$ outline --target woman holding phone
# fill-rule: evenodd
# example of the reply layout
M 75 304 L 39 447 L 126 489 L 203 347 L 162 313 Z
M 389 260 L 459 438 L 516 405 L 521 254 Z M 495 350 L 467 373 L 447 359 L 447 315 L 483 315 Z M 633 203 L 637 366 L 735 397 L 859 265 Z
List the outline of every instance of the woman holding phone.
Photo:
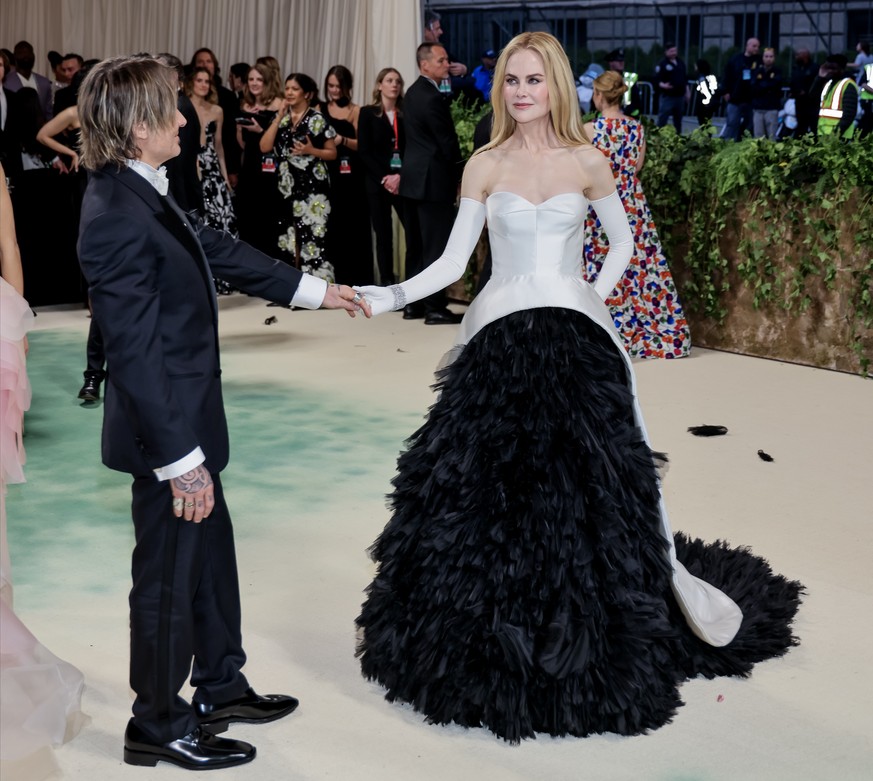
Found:
M 314 80 L 306 74 L 292 72 L 285 81 L 285 99 L 274 118 L 261 137 L 260 149 L 263 154 L 275 153 L 277 162 L 278 188 L 284 201 L 279 216 L 278 255 L 305 272 L 334 282 L 334 270 L 325 253 L 330 183 L 326 161 L 336 159 L 335 132 L 322 114 L 312 107 L 318 102 L 318 89 Z
M 240 116 L 235 119 L 237 126 L 237 140 L 243 150 L 243 156 L 236 193 L 235 202 L 239 234 L 244 241 L 271 255 L 275 248 L 280 201 L 276 180 L 276 164 L 270 155 L 261 155 L 260 140 L 265 130 L 275 118 L 282 103 L 281 84 L 268 67 L 259 63 L 251 68 L 243 95 Z

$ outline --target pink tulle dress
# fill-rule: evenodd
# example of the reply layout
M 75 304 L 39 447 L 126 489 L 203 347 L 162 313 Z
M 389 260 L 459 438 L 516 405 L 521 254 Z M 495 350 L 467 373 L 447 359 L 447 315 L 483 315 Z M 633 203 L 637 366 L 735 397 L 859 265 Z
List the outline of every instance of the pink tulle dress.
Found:
M 79 709 L 84 682 L 81 672 L 72 665 L 56 657 L 39 642 L 13 611 L 10 560 L 7 539 L 5 496 L 7 484 L 23 482 L 24 449 L 22 439 L 23 412 L 30 406 L 31 392 L 25 368 L 24 338 L 34 318 L 27 302 L 0 276 L 0 733 L 0 777 L 17 781 L 33 781 L 46 778 L 58 769 L 50 749 L 72 738 L 88 720 Z

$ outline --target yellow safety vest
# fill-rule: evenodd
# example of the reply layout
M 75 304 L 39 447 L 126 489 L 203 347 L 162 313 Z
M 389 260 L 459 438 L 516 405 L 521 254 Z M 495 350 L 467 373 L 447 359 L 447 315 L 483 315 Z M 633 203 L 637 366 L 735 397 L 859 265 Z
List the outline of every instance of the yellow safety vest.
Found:
M 842 101 L 845 90 L 851 85 L 852 89 L 857 89 L 854 81 L 849 78 L 844 78 L 836 82 L 832 80 L 828 81 L 823 90 L 819 113 L 818 126 L 818 134 L 826 135 L 835 133 L 843 116 Z M 852 138 L 854 131 L 854 123 L 842 135 L 846 138 Z

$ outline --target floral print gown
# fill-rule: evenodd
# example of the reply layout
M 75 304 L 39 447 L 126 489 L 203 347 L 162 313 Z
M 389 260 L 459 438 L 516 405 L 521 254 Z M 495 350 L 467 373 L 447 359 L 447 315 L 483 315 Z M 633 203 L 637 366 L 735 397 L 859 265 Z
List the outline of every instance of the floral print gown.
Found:
M 599 117 L 594 122 L 593 144 L 609 157 L 615 174 L 618 192 L 627 212 L 634 241 L 634 252 L 627 270 L 606 303 L 629 354 L 638 358 L 675 358 L 687 356 L 691 347 L 690 333 L 674 282 L 661 247 L 656 228 L 635 169 L 643 140 L 643 129 L 639 122 L 630 118 L 610 119 Z M 585 242 L 583 271 L 587 280 L 594 284 L 608 250 L 608 241 L 594 211 L 589 208 L 585 224 L 589 239 Z
M 284 260 L 306 272 L 330 282 L 334 282 L 334 270 L 325 253 L 328 216 L 330 212 L 329 192 L 330 184 L 327 164 L 313 155 L 291 155 L 295 140 L 308 135 L 315 148 L 322 149 L 326 140 L 337 135 L 321 113 L 309 108 L 296 127 L 292 125 L 290 115 L 286 114 L 280 122 L 275 147 L 278 158 L 279 190 L 286 206 L 280 212 L 278 248 Z

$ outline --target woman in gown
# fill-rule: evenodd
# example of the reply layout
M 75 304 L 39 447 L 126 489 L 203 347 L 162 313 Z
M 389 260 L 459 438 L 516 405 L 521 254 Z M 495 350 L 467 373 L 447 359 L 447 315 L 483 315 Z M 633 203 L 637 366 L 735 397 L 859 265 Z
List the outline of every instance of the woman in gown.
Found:
M 237 140 L 243 150 L 243 154 L 238 183 L 235 195 L 235 204 L 240 238 L 268 254 L 274 254 L 278 231 L 279 211 L 281 200 L 278 189 L 275 158 L 271 155 L 261 155 L 260 142 L 265 129 L 270 126 L 282 104 L 282 93 L 281 82 L 271 67 L 257 62 L 249 72 L 241 107 L 240 115 L 237 119 Z
M 627 213 L 633 235 L 634 251 L 628 268 L 606 300 L 615 325 L 631 358 L 675 358 L 687 356 L 691 348 L 690 332 L 638 175 L 644 163 L 645 147 L 642 123 L 621 113 L 621 100 L 626 88 L 620 74 L 608 70 L 595 80 L 593 101 L 602 115 L 584 128 L 592 143 L 610 159 L 618 190 Z M 589 282 L 595 283 L 609 249 L 609 243 L 595 213 L 589 209 L 585 226 L 590 236 L 584 247 L 584 272 Z
M 270 253 L 308 273 L 332 283 L 335 279 L 334 269 L 326 254 L 327 225 L 331 209 L 329 197 L 330 185 L 327 162 L 336 158 L 335 131 L 313 106 L 318 103 L 317 86 L 312 78 L 303 73 L 292 73 L 285 81 L 285 99 L 274 120 L 261 137 L 261 152 L 275 154 L 278 161 L 279 190 L 284 200 L 279 220 L 278 256 L 274 246 Z
M 84 678 L 76 668 L 56 657 L 39 642 L 14 612 L 5 502 L 6 484 L 23 482 L 24 449 L 22 441 L 23 415 L 30 403 L 30 388 L 25 369 L 26 333 L 33 321 L 33 314 L 23 296 L 23 280 L 10 199 L 6 186 L 5 172 L 0 165 L 0 693 L 0 777 L 25 781 L 47 778 L 58 769 L 48 747 L 60 745 L 75 736 L 88 719 L 79 711 Z
M 406 217 L 403 199 L 399 195 L 402 162 L 405 150 L 405 130 L 402 109 L 404 83 L 401 74 L 394 68 L 389 67 L 381 70 L 377 76 L 372 103 L 361 108 L 359 120 L 359 154 L 365 171 L 365 189 L 367 194 L 371 221 L 376 240 L 377 263 L 381 284 L 393 284 L 395 280 L 392 213 L 393 209 L 404 226 Z M 406 264 L 410 266 L 417 250 L 413 236 L 406 235 Z
M 198 154 L 198 170 L 202 187 L 204 208 L 203 218 L 206 225 L 238 237 L 236 219 L 231 199 L 232 192 L 229 183 L 223 145 L 223 133 L 224 111 L 218 104 L 218 95 L 210 70 L 198 66 L 192 72 L 186 84 L 186 93 L 190 98 L 199 118 L 201 130 L 200 147 Z M 230 294 L 234 289 L 227 281 L 217 278 L 212 278 L 218 294 Z
M 204 222 L 209 226 L 236 235 L 236 219 L 231 201 L 231 191 L 229 183 L 223 146 L 223 132 L 224 112 L 218 104 L 217 92 L 210 72 L 205 68 L 194 68 L 186 86 L 186 92 L 191 99 L 200 120 L 201 130 L 200 150 L 198 154 L 198 164 L 204 199 Z
M 497 60 L 492 101 L 495 119 L 491 142 L 466 165 L 459 213 L 444 255 L 423 272 L 400 285 L 359 289 L 376 314 L 397 310 L 460 277 L 486 220 L 493 251 L 493 276 L 470 306 L 438 383 L 440 397 L 400 458 L 391 501 L 393 516 L 371 550 L 379 567 L 359 616 L 359 654 L 364 675 L 385 686 L 387 699 L 410 703 L 432 722 L 485 727 L 511 742 L 543 732 L 558 736 L 611 732 L 634 735 L 665 725 L 681 703 L 677 686 L 690 676 L 747 675 L 754 662 L 782 654 L 796 642 L 789 625 L 799 603 L 800 585 L 773 574 L 766 562 L 745 550 L 672 536 L 638 403 L 632 366 L 603 301 L 622 275 L 633 251 L 632 238 L 608 161 L 583 136 L 569 64 L 555 37 L 537 31 L 515 37 Z M 592 286 L 579 275 L 586 210 L 591 203 L 612 242 L 597 282 Z
M 334 140 L 337 150 L 337 157 L 327 163 L 330 180 L 330 200 L 331 208 L 327 228 L 327 256 L 333 265 L 338 283 L 374 284 L 375 280 L 369 212 L 364 169 L 359 153 L 358 129 L 361 107 L 351 101 L 353 78 L 350 70 L 341 64 L 329 68 L 324 84 L 326 99 L 320 106 L 320 110 L 336 133 Z

